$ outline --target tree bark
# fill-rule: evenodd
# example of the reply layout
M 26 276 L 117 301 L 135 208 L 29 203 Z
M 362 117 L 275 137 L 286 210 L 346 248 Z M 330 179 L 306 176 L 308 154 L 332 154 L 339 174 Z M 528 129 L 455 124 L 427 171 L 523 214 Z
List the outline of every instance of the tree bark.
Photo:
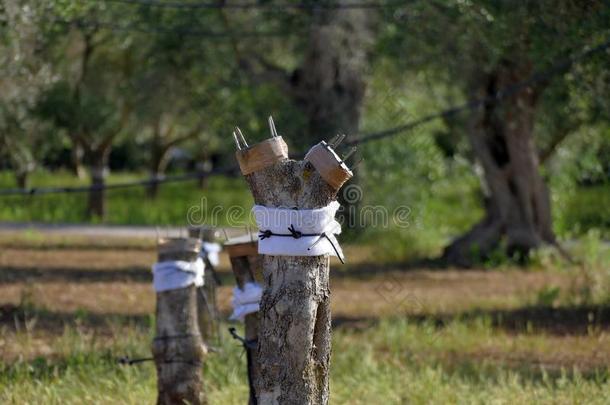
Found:
M 314 20 L 310 31 L 308 45 L 304 59 L 299 68 L 294 71 L 290 79 L 292 98 L 295 104 L 304 114 L 308 121 L 305 140 L 309 144 L 330 138 L 338 133 L 357 134 L 365 90 L 364 76 L 368 61 L 367 56 L 368 49 L 372 41 L 366 9 L 322 9 L 315 11 Z
M 152 158 L 151 163 L 151 179 L 153 180 L 150 184 L 147 189 L 147 193 L 149 198 L 153 199 L 157 197 L 160 183 L 157 181 L 162 178 L 165 173 L 167 166 L 168 161 L 167 157 L 170 148 L 164 148 L 161 146 L 153 146 Z
M 197 301 L 198 324 L 204 343 L 209 347 L 214 338 L 219 339 L 218 318 L 218 308 L 216 296 L 216 279 L 217 277 L 216 270 L 206 255 L 204 260 L 205 266 L 204 285 L 198 288 Z M 213 242 L 216 238 L 216 231 L 212 228 L 204 227 L 203 231 L 200 227 L 193 227 L 189 229 L 189 237 L 198 239 L 204 242 Z
M 539 172 L 539 159 L 534 140 L 534 123 L 535 109 L 539 94 L 533 89 L 527 89 L 507 96 L 499 101 L 492 101 L 476 111 L 471 118 L 469 140 L 473 151 L 484 172 L 485 214 L 484 219 L 445 249 L 444 257 L 448 262 L 463 266 L 471 266 L 479 259 L 487 257 L 493 250 L 501 247 L 509 255 L 524 259 L 529 251 L 538 247 L 544 242 L 555 243 L 551 219 L 549 191 Z M 503 61 L 484 81 L 479 78 L 478 97 L 493 97 L 500 90 L 511 86 L 531 75 L 531 64 Z
M 31 171 L 27 170 L 16 170 L 14 176 L 15 174 L 15 179 L 17 184 L 17 188 L 24 189 L 28 188 L 29 184 L 29 177 L 31 173 Z
M 329 372 L 331 345 L 329 270 L 329 256 L 305 257 L 271 256 L 264 255 L 263 260 L 264 293 L 261 300 L 258 351 L 261 374 L 257 389 L 259 404 L 327 404 L 329 397 Z M 336 197 L 336 192 L 322 179 L 309 162 L 286 160 L 245 176 L 257 204 L 276 207 L 297 207 L 301 209 L 321 208 L 327 205 Z
M 83 146 L 79 143 L 73 139 L 71 151 L 72 169 L 75 176 L 79 179 L 84 179 L 86 175 L 86 171 L 84 167 L 83 162 L 84 151 Z
M 247 355 L 247 366 L 250 388 L 249 405 L 257 405 L 256 387 L 260 386 L 260 361 L 258 355 L 258 340 L 259 318 L 259 312 L 246 315 L 244 322 L 245 326 L 245 339 L 250 344 L 246 347 Z M 243 256 L 230 258 L 233 272 L 235 276 L 238 288 L 243 289 L 245 284 L 251 282 L 256 282 L 255 275 L 257 269 L 252 267 L 259 263 L 258 255 L 253 257 Z
M 167 156 L 172 145 L 168 143 L 166 145 L 163 141 L 161 122 L 161 118 L 159 118 L 155 124 L 153 130 L 153 139 L 151 147 L 150 175 L 153 180 L 148 187 L 147 190 L 148 197 L 154 199 L 158 194 L 159 184 L 157 181 L 165 172 L 168 162 Z M 173 130 L 172 126 L 169 131 L 168 131 L 170 135 Z
M 201 404 L 206 403 L 202 386 L 202 365 L 206 351 L 205 347 L 202 341 L 197 321 L 197 304 L 196 287 L 192 285 L 188 287 L 157 293 L 156 324 L 156 337 L 152 345 L 152 351 L 154 356 L 157 372 L 158 398 L 157 405 L 192 404 Z M 193 261 L 197 258 L 197 252 L 189 251 L 176 251 L 172 253 L 165 253 L 159 251 L 158 261 L 177 260 Z
M 90 152 L 90 164 L 91 190 L 89 191 L 88 206 L 88 217 L 97 217 L 101 219 L 105 218 L 105 181 L 108 171 L 108 159 L 110 151 L 110 148 L 98 148 Z
M 207 154 L 203 154 L 200 159 L 196 164 L 195 169 L 198 175 L 198 187 L 202 190 L 206 189 L 208 185 L 209 175 L 213 168 L 212 160 L 208 158 Z

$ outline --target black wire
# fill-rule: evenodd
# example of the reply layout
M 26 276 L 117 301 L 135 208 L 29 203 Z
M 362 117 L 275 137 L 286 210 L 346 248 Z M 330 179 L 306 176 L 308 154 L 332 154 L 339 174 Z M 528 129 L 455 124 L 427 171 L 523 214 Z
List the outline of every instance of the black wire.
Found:
M 37 187 L 22 189 L 0 189 L 0 197 L 14 195 L 28 195 L 33 196 L 45 194 L 54 194 L 79 193 L 93 191 L 121 189 L 126 188 L 145 186 L 150 186 L 156 184 L 160 184 L 189 181 L 204 178 L 210 176 L 222 174 L 228 174 L 237 170 L 236 165 L 235 167 L 221 168 L 204 173 L 198 172 L 194 172 L 173 176 L 168 176 L 161 178 L 148 178 L 150 179 L 111 184 L 87 186 L 65 187 Z
M 292 223 L 288 229 L 290 233 L 288 234 L 275 233 L 270 230 L 259 231 L 259 235 L 258 236 L 260 240 L 264 240 L 273 236 L 284 237 L 291 237 L 297 239 L 304 237 L 319 236 L 319 238 L 314 244 L 314 245 L 318 243 L 322 238 L 326 238 L 331 245 L 337 256 L 343 265 L 345 263 L 344 258 L 339 252 L 333 241 L 325 232 L 319 233 L 303 233 L 295 229 Z M 308 248 L 309 251 L 313 245 Z
M 527 88 L 546 81 L 570 68 L 575 63 L 588 58 L 597 53 L 607 50 L 610 46 L 610 39 L 594 47 L 580 52 L 553 65 L 543 72 L 536 72 L 527 79 L 498 91 L 495 95 L 484 98 L 471 100 L 463 104 L 446 109 L 398 126 L 375 132 L 367 133 L 355 139 L 346 141 L 346 145 L 357 145 L 398 135 L 432 121 L 477 108 L 490 102 L 501 102 L 507 97 L 515 94 Z M 99 186 L 63 187 L 34 188 L 24 189 L 8 189 L 0 190 L 0 197 L 15 195 L 24 195 L 59 194 L 77 192 L 86 192 L 98 190 L 116 189 L 167 183 L 187 181 L 217 174 L 226 174 L 236 171 L 237 167 L 214 170 L 210 173 L 195 172 L 177 176 L 172 176 L 161 179 L 152 179 Z
M 284 9 L 374 9 L 403 6 L 413 1 L 407 1 L 403 0 L 399 1 L 378 2 L 368 1 L 356 1 L 339 3 L 333 2 L 315 2 L 311 1 L 289 2 L 280 2 L 276 3 L 251 1 L 233 2 L 218 1 L 214 2 L 176 2 L 152 0 L 103 0 L 107 3 L 118 3 L 151 7 L 181 9 Z
M 81 19 L 66 20 L 62 19 L 53 19 L 52 23 L 71 26 L 75 25 L 82 28 L 104 29 L 114 31 L 144 33 L 148 34 L 179 35 L 207 38 L 220 39 L 230 39 L 236 37 L 272 38 L 277 37 L 286 37 L 298 34 L 296 31 L 213 31 L 182 28 L 179 29 L 175 28 L 151 27 L 137 24 L 119 24 L 111 22 Z

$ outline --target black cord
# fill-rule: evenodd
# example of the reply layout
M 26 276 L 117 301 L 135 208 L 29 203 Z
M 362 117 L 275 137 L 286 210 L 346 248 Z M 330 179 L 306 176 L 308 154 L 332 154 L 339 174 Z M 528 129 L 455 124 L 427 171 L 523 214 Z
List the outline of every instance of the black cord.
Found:
M 201 337 L 201 335 L 199 334 L 195 334 L 189 333 L 187 334 L 171 335 L 167 335 L 154 337 L 153 341 L 154 340 L 164 340 L 181 339 L 192 338 Z
M 307 249 L 309 250 L 323 238 L 326 238 L 329 242 L 342 264 L 345 264 L 345 262 L 342 254 L 340 254 L 331 237 L 328 236 L 325 232 L 319 233 L 309 233 L 305 234 L 301 232 L 296 230 L 292 224 L 291 224 L 288 230 L 291 233 L 287 234 L 275 233 L 270 230 L 259 231 L 259 239 L 262 240 L 267 239 L 273 236 L 284 237 L 291 237 L 297 239 L 304 237 L 319 236 L 320 238 L 311 246 Z
M 124 365 L 131 365 L 129 366 L 136 364 L 149 361 L 154 361 L 154 357 L 132 359 L 128 356 L 123 356 L 125 357 L 121 357 L 117 360 L 119 364 Z
M 268 2 L 251 1 L 233 2 L 233 3 L 221 1 L 198 2 L 160 1 L 158 0 L 104 0 L 108 3 L 118 3 L 150 7 L 184 9 L 372 9 L 398 7 L 413 3 L 413 0 L 407 1 L 403 0 L 397 1 L 355 1 L 342 3 L 303 1 L 285 1 L 276 3 Z
M 250 389 L 250 404 L 257 404 L 253 379 L 253 371 L 254 364 L 253 351 L 257 349 L 258 339 L 252 339 L 248 340 L 238 335 L 234 327 L 230 327 L 228 330 L 233 338 L 241 342 L 246 352 L 247 360 L 247 372 L 248 382 Z
M 258 341 L 258 339 L 251 339 L 249 340 L 242 337 L 237 334 L 236 329 L 235 327 L 230 327 L 228 329 L 231 335 L 234 339 L 239 340 L 246 349 L 256 349 Z

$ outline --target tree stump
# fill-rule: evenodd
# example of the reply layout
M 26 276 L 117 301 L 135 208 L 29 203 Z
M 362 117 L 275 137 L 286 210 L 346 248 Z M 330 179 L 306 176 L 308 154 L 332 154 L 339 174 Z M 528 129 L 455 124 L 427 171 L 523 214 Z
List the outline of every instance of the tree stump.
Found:
M 193 284 L 187 287 L 157 293 L 156 318 L 156 336 L 152 345 L 152 349 L 157 371 L 158 396 L 157 405 L 182 404 L 201 404 L 206 403 L 202 387 L 202 365 L 206 350 L 202 340 L 197 321 L 197 299 L 196 288 Z M 200 246 L 200 241 L 196 239 L 173 238 L 159 240 L 158 258 L 159 262 L 174 260 L 194 261 L 198 257 Z
M 197 308 L 199 328 L 203 339 L 206 345 L 211 346 L 210 342 L 215 338 L 219 339 L 218 324 L 218 309 L 216 296 L 217 276 L 215 268 L 207 256 L 199 255 L 204 258 L 205 267 L 204 286 L 197 288 Z M 217 236 L 217 230 L 206 226 L 204 227 L 189 227 L 189 237 L 199 239 L 202 243 L 206 242 L 210 243 L 215 241 Z
M 244 237 L 231 239 L 224 244 L 229 255 L 232 268 L 236 281 L 238 287 L 242 289 L 246 283 L 253 282 L 262 283 L 262 258 L 257 251 L 258 242 L 250 240 L 250 234 Z M 247 357 L 247 363 L 248 377 L 250 389 L 249 404 L 253 405 L 257 404 L 256 388 L 259 384 L 260 376 L 260 363 L 257 350 L 258 344 L 259 314 L 256 312 L 245 316 L 244 322 Z
M 260 308 L 260 315 L 258 352 L 261 374 L 257 389 L 259 404 L 327 404 L 329 399 L 329 373 L 331 346 L 331 328 L 329 274 L 329 256 L 300 257 L 263 255 L 263 293 Z M 246 180 L 256 203 L 263 206 L 305 209 L 323 208 L 335 199 L 338 190 L 328 184 L 309 161 L 288 160 L 286 151 L 286 157 L 279 156 L 276 160 L 245 175 Z M 237 158 L 244 174 L 244 162 L 249 162 L 253 156 L 260 155 L 260 144 L 248 147 L 242 136 L 242 142 L 246 148 L 242 149 L 238 141 Z M 274 137 L 263 142 L 281 139 L 275 135 L 275 129 L 270 121 Z

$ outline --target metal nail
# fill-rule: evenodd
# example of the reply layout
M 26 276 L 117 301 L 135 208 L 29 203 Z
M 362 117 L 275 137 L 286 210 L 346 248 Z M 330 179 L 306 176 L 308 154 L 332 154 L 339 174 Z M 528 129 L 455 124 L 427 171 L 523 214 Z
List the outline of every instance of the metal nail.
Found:
M 278 135 L 274 122 L 272 116 L 269 116 L 268 121 L 272 137 L 277 137 Z
M 242 132 L 239 127 L 237 127 L 236 125 L 235 130 L 239 137 L 242 143 L 246 148 L 248 147 L 248 143 L 246 142 L 245 137 L 244 137 Z

